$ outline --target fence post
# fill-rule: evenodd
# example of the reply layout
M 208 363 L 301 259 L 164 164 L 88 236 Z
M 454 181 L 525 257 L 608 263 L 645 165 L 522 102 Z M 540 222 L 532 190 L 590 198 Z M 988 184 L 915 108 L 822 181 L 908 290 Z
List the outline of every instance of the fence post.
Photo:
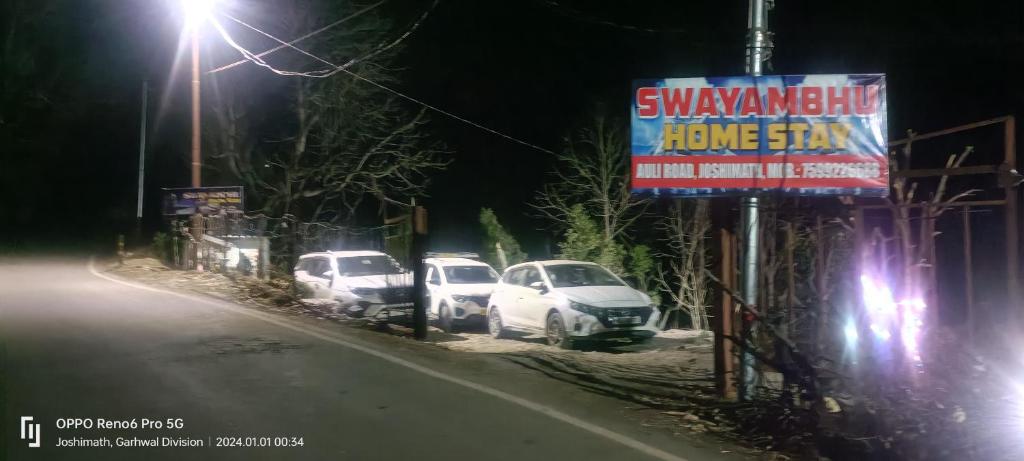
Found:
M 962 234 L 964 265 L 965 298 L 967 313 L 967 325 L 969 344 L 975 345 L 975 337 L 976 321 L 974 303 L 973 260 L 972 247 L 971 210 L 969 206 L 962 207 Z
M 172 238 L 172 260 L 177 269 L 181 269 L 182 264 L 180 260 L 180 251 L 179 244 L 180 246 L 179 238 L 177 234 L 177 228 L 174 228 Z
M 828 249 L 823 216 L 819 213 L 816 217 L 815 242 L 816 246 L 815 257 L 815 283 L 817 295 L 818 306 L 815 330 L 816 338 L 815 344 L 817 353 L 821 356 L 824 352 L 830 311 L 828 301 L 827 291 Z
M 265 237 L 260 237 L 258 256 L 258 266 L 257 270 L 258 276 L 261 280 L 266 281 L 270 280 L 270 242 L 269 238 L 264 236 Z
M 723 287 L 719 294 L 718 311 L 714 318 L 714 348 L 715 382 L 719 396 L 733 401 L 737 395 L 735 379 L 734 348 L 733 341 L 735 337 L 734 322 L 734 304 L 730 292 L 735 289 L 735 282 L 736 270 L 735 266 L 736 250 L 736 243 L 734 234 L 728 228 L 719 228 L 719 245 L 720 277 Z
M 1020 307 L 1019 250 L 1018 203 L 1018 193 L 1015 184 L 1011 181 L 1007 181 L 1004 188 L 1005 198 L 1005 212 L 1004 227 L 1006 247 L 1006 261 L 1007 295 L 1014 317 L 1024 316 L 1020 311 Z M 1009 116 L 1004 123 L 1004 163 L 1011 172 L 1017 170 L 1015 136 L 1016 125 L 1014 116 Z
M 201 271 L 203 270 L 204 255 L 202 255 L 202 246 L 199 244 L 202 240 L 202 236 L 204 232 L 204 220 L 202 214 L 196 213 L 190 217 L 190 232 L 193 244 L 192 244 L 189 252 L 194 258 L 195 263 L 190 269 Z
M 118 234 L 117 241 L 117 252 L 119 264 L 123 264 L 125 256 L 125 238 L 123 234 Z

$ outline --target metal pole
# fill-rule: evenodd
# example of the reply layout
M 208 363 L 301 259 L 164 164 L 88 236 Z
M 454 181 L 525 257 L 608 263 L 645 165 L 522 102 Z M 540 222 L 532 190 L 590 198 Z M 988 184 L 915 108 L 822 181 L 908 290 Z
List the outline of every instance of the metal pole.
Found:
M 144 183 L 145 156 L 146 142 L 147 120 L 148 83 L 145 79 L 142 84 L 142 92 L 140 116 L 139 155 L 138 178 L 137 205 L 136 236 L 136 240 L 138 240 L 141 234 L 141 223 L 143 215 Z M 138 241 L 135 244 L 142 243 Z
M 743 300 L 748 307 L 756 307 L 758 297 L 759 215 L 759 205 L 757 197 L 746 197 L 742 199 L 741 210 L 743 248 L 741 268 L 741 284 Z M 742 400 L 752 400 L 757 384 L 756 357 L 748 350 L 756 344 L 756 329 L 750 314 L 743 314 L 743 322 L 747 344 L 742 355 L 740 394 Z
M 741 264 L 742 293 L 744 301 L 748 306 L 756 306 L 758 297 L 759 222 L 759 200 L 756 195 L 742 198 L 741 207 L 741 233 L 744 243 L 743 260 Z M 764 59 L 764 51 L 767 46 L 767 37 L 766 22 L 767 12 L 765 0 L 749 0 L 748 21 L 748 45 L 746 51 L 746 72 L 752 76 L 761 76 Z M 757 382 L 754 355 L 745 348 L 742 358 L 741 375 L 742 376 L 740 397 L 744 400 L 752 400 Z M 756 337 L 756 329 L 749 320 L 744 324 L 748 330 L 746 336 L 749 342 L 747 346 L 752 347 Z
M 192 179 L 192 187 L 196 188 L 201 187 L 201 147 L 200 140 L 200 82 L 199 59 L 199 29 L 197 24 L 193 24 L 191 34 L 192 72 L 192 82 L 191 86 L 192 94 L 192 142 L 191 146 L 192 160 L 192 167 L 191 171 Z

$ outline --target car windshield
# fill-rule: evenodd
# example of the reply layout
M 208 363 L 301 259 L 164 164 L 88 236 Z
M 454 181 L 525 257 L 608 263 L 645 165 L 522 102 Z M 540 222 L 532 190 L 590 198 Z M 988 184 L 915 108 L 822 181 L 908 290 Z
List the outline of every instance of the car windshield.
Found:
M 548 265 L 544 266 L 547 273 L 554 287 L 600 286 L 623 286 L 623 283 L 619 280 L 607 270 L 597 265 L 583 264 L 559 264 L 557 265 Z
M 374 255 L 370 256 L 346 257 L 336 258 L 340 276 L 362 276 L 392 274 L 400 273 L 402 270 L 398 263 L 390 257 L 383 255 Z
M 485 266 L 448 266 L 443 269 L 449 284 L 473 284 L 496 283 L 498 279 L 498 275 L 492 268 Z

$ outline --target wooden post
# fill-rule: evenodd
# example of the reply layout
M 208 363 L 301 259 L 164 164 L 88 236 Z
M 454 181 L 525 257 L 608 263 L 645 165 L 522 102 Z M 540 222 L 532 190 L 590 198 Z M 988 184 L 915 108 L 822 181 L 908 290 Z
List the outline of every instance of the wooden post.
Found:
M 859 278 L 859 273 L 863 271 L 867 262 L 868 253 L 867 242 L 867 229 L 865 219 L 865 212 L 863 208 L 857 207 L 854 212 L 855 253 L 855 259 Z
M 867 251 L 868 251 L 866 234 L 867 232 L 867 224 L 865 218 L 865 208 L 857 206 L 854 211 L 854 256 L 855 278 L 854 299 L 848 308 L 852 307 L 855 313 L 863 310 L 863 304 L 862 287 L 859 279 L 867 268 Z
M 969 205 L 962 208 L 962 215 L 963 235 L 962 235 L 964 255 L 964 265 L 965 297 L 967 313 L 966 321 L 967 325 L 969 342 L 973 345 L 976 322 L 974 307 L 972 249 L 972 237 L 971 232 L 970 209 Z
M 786 316 L 787 320 L 785 330 L 790 335 L 795 334 L 791 330 L 795 316 L 793 311 L 796 303 L 795 286 L 795 273 L 794 252 L 796 244 L 796 236 L 795 225 L 792 221 L 788 223 L 786 231 L 785 254 L 785 261 L 787 273 L 787 285 L 786 308 L 787 312 Z
M 735 281 L 736 273 L 735 263 L 736 257 L 736 246 L 735 237 L 731 231 L 723 227 L 719 230 L 720 250 L 720 279 L 727 290 L 721 290 L 719 308 L 715 320 L 715 330 L 714 353 L 716 390 L 722 398 L 733 400 L 737 397 L 733 343 L 725 337 L 735 337 L 733 314 L 734 314 L 734 304 L 731 296 L 728 291 L 735 290 L 736 285 Z
M 257 274 L 259 279 L 265 281 L 269 281 L 271 269 L 270 239 L 264 236 L 259 238 L 258 263 Z
M 118 234 L 117 239 L 117 252 L 118 260 L 119 264 L 123 264 L 125 256 L 125 238 L 123 234 Z
M 932 307 L 928 310 L 932 311 L 934 325 L 939 325 L 939 313 L 938 306 L 940 297 L 938 291 L 938 269 L 937 252 L 935 242 L 935 230 L 938 217 L 932 207 L 927 206 L 923 209 L 926 219 L 922 224 L 927 226 L 927 230 L 926 240 L 928 247 L 928 255 L 930 266 L 928 269 L 928 279 L 929 287 L 928 294 L 930 298 L 929 301 Z
M 1009 181 L 1004 186 L 1005 199 L 1006 203 L 1005 212 L 1006 269 L 1008 293 L 1008 303 L 1011 307 L 1012 315 L 1021 315 L 1019 311 L 1020 300 L 1019 277 L 1018 204 L 1017 191 L 1013 183 Z M 1015 126 L 1015 117 L 1009 116 L 1004 123 L 1004 162 L 1012 171 L 1016 169 Z
M 426 240 L 428 231 L 427 212 L 423 206 L 415 206 L 413 212 L 413 229 L 410 255 L 413 278 L 413 311 L 414 335 L 416 339 L 423 340 L 427 338 L 428 323 L 427 318 L 425 275 L 423 260 L 423 255 L 426 249 Z
M 176 268 L 181 269 L 182 267 L 182 262 L 180 261 L 179 254 L 180 254 L 179 247 L 180 244 L 178 234 L 177 236 L 178 229 L 173 230 L 174 234 L 172 236 L 172 260 Z
M 818 299 L 818 315 L 816 329 L 816 348 L 819 355 L 823 353 L 829 313 L 828 304 L 828 298 L 826 294 L 827 286 L 827 267 L 828 249 L 825 241 L 824 218 L 819 214 L 816 218 L 816 278 L 815 282 Z

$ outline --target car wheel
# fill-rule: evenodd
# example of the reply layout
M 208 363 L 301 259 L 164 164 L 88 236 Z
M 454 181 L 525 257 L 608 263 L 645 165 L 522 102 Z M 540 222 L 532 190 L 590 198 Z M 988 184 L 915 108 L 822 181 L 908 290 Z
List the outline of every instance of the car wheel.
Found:
M 453 320 L 451 311 L 446 303 L 442 302 L 439 307 L 438 321 L 438 325 L 441 330 L 446 333 L 451 333 L 453 330 Z
M 346 312 L 350 317 L 355 318 L 360 318 L 364 317 L 366 307 L 357 305 L 354 305 L 347 307 Z
M 492 307 L 488 313 L 488 329 L 491 336 L 497 339 L 505 338 L 506 334 L 503 325 L 503 323 L 499 309 L 496 307 Z
M 564 349 L 573 349 L 572 339 L 568 335 L 563 318 L 560 313 L 554 312 L 548 316 L 546 324 L 545 332 L 548 344 L 554 346 Z

